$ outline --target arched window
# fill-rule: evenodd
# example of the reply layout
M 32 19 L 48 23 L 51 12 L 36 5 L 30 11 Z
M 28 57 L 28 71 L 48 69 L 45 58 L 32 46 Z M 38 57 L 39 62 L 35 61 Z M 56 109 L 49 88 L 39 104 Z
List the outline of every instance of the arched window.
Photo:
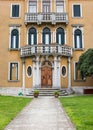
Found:
M 13 29 L 11 32 L 11 48 L 15 48 L 13 49 L 19 48 L 19 33 L 17 29 Z
M 33 27 L 29 29 L 28 36 L 28 44 L 31 45 L 37 44 L 37 33 L 35 28 Z
M 43 44 L 50 44 L 51 42 L 51 33 L 50 29 L 46 27 L 46 28 L 43 29 L 42 40 L 43 38 Z
M 56 43 L 63 45 L 65 44 L 65 34 L 64 29 L 60 27 L 60 29 L 59 27 L 56 31 Z
M 76 29 L 74 32 L 74 44 L 75 48 L 82 48 L 82 31 L 80 29 Z

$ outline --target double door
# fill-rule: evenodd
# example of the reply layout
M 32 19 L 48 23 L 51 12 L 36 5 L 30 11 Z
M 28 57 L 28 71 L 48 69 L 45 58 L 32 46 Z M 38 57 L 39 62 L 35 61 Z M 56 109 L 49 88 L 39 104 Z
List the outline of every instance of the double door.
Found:
M 45 68 L 44 66 L 41 70 L 41 85 L 42 87 L 46 87 L 51 88 L 52 86 L 52 68 L 47 66 Z

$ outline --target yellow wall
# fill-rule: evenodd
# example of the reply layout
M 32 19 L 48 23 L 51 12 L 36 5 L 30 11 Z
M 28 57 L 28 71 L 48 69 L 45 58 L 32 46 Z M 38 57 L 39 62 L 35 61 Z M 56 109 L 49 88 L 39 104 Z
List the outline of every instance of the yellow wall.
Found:
M 10 25 L 16 24 L 20 24 L 20 47 L 27 45 L 27 33 L 29 28 L 33 26 L 38 29 L 38 43 L 40 44 L 42 40 L 41 31 L 42 33 L 43 28 L 47 26 L 47 27 L 51 28 L 51 31 L 55 31 L 57 27 L 63 27 L 66 31 L 66 44 L 71 45 L 69 46 L 73 47 L 73 29 L 72 25 L 75 24 L 82 24 L 83 26 L 84 44 L 84 50 L 73 50 L 73 56 L 71 59 L 71 84 L 73 87 L 76 86 L 93 86 L 92 78 L 90 77 L 85 80 L 87 81 L 81 81 L 83 82 L 78 81 L 74 81 L 74 62 L 77 61 L 78 61 L 80 55 L 88 49 L 93 47 L 93 17 L 92 19 L 93 11 L 93 1 L 91 0 L 67 0 L 65 1 L 66 5 L 66 11 L 68 14 L 69 18 L 69 22 L 67 25 L 62 23 L 59 23 L 55 25 L 49 24 L 51 23 L 46 23 L 39 25 L 36 24 L 36 23 L 25 25 L 24 22 L 25 15 L 24 15 L 27 11 L 27 0 L 0 0 L 0 43 L 0 86 L 4 86 L 9 87 L 9 86 L 14 87 L 18 87 L 22 86 L 22 60 L 20 57 L 20 51 L 10 51 L 9 48 L 9 38 L 10 32 L 9 34 Z M 19 64 L 19 71 L 20 69 L 19 76 L 19 81 L 17 82 L 12 82 L 8 81 L 8 74 L 9 68 L 8 66 L 9 62 L 18 62 Z M 11 18 L 10 15 L 10 11 L 11 3 L 20 3 L 21 7 L 21 17 L 16 19 Z M 80 3 L 82 6 L 82 18 L 73 18 L 72 15 L 72 4 L 76 4 L 74 3 Z M 62 75 L 60 75 L 61 79 L 61 86 L 63 87 L 67 87 L 68 85 L 68 73 L 66 77 L 62 77 Z M 33 74 L 31 78 L 25 77 L 26 83 L 26 87 L 28 88 L 32 87 Z M 68 62 L 66 57 L 61 57 L 61 61 L 60 64 L 62 68 L 62 64 L 63 65 L 67 66 Z M 25 61 L 26 61 L 25 66 L 31 65 L 32 67 L 32 59 L 30 58 L 26 58 Z M 38 12 L 41 12 L 41 0 L 40 1 L 38 0 L 39 2 L 38 7 L 39 5 Z M 52 11 L 54 12 L 55 7 L 52 4 Z M 68 67 L 67 70 L 68 72 Z M 26 75 L 26 70 L 25 73 Z

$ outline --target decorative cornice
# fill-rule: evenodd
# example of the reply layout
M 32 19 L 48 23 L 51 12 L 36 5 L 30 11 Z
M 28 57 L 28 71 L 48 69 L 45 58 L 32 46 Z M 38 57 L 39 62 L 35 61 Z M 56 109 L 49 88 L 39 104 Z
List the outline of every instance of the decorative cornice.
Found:
M 23 25 L 20 24 L 9 24 L 9 27 L 19 27 Z
M 75 27 L 83 27 L 85 25 L 81 24 L 73 24 L 70 26 Z

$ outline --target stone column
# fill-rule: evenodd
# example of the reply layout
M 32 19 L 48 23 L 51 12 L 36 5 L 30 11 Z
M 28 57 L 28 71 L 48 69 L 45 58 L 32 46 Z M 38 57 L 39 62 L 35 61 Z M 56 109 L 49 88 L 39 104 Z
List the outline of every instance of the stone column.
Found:
M 68 57 L 68 89 L 72 88 L 71 87 L 71 59 L 72 58 Z
M 60 58 L 59 56 L 57 63 L 57 80 L 58 88 L 61 88 L 61 86 L 60 79 L 61 81 L 60 76 Z
M 53 76 L 53 88 L 56 88 L 57 86 L 57 78 L 56 80 L 57 74 L 57 57 L 55 55 L 54 59 L 54 63 Z
M 39 67 L 40 69 L 39 64 L 39 57 L 37 55 L 36 60 L 36 87 L 39 87 L 40 85 L 40 72 Z
M 23 59 L 22 62 L 22 66 L 23 72 L 22 77 L 23 75 L 22 80 L 22 91 L 24 95 L 25 93 L 25 59 Z
M 33 60 L 33 87 L 37 86 L 36 85 L 36 63 L 34 59 Z

